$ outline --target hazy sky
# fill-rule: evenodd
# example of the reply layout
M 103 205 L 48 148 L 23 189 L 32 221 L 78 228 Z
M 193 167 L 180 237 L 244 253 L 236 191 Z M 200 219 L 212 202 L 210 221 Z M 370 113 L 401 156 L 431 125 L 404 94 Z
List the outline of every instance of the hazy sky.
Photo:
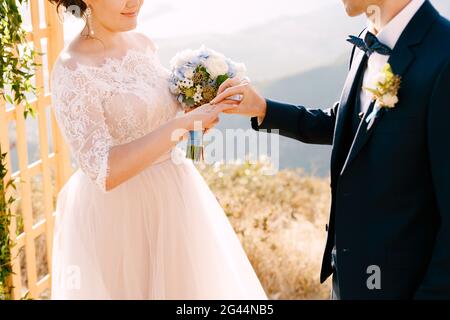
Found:
M 241 29 L 286 15 L 295 16 L 317 10 L 324 6 L 338 4 L 341 0 L 222 0 L 146 0 L 141 10 L 138 22 L 138 30 L 144 32 L 154 38 L 174 37 L 187 34 L 212 33 L 231 33 Z M 70 19 L 65 23 L 66 34 L 69 38 L 80 29 L 81 24 Z
M 340 2 L 340 0 L 227 0 L 192 0 L 188 1 L 184 0 L 147 0 L 144 4 L 140 19 L 141 24 L 139 28 L 158 38 L 162 37 L 175 36 L 182 34 L 204 33 L 208 31 L 214 33 L 229 33 L 285 15 L 289 15 L 296 16 L 316 10 L 325 5 L 332 5 Z
M 320 14 L 319 9 L 332 6 L 336 10 L 342 10 L 342 0 L 215 0 L 146 0 L 141 10 L 138 22 L 138 29 L 153 38 L 163 38 L 206 33 L 232 33 L 250 26 L 260 24 L 284 16 L 300 16 L 306 13 Z M 73 19 L 68 19 L 65 24 L 66 35 L 69 39 L 82 28 L 82 23 Z M 432 0 L 439 8 L 450 7 L 449 0 Z

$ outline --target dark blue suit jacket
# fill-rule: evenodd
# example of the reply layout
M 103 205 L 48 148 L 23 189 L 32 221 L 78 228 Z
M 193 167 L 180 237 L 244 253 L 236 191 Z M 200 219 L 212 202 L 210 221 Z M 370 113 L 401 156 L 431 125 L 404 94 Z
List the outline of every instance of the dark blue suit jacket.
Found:
M 361 124 L 354 142 L 347 134 L 354 97 L 358 90 L 355 79 L 364 54 L 357 49 L 352 57 L 351 68 L 340 100 L 334 107 L 327 110 L 313 109 L 267 100 L 267 114 L 260 127 L 256 118 L 252 118 L 252 127 L 256 130 L 278 129 L 281 135 L 312 144 L 332 144 L 331 173 L 332 202 L 328 232 L 328 238 L 323 259 L 321 282 L 325 281 L 332 273 L 331 262 L 331 252 L 336 240 L 339 284 L 342 299 L 373 299 L 450 298 L 450 22 L 441 16 L 427 0 L 403 32 L 389 60 L 394 72 L 402 77 L 402 85 L 399 94 L 399 102 L 394 109 L 384 111 L 368 131 L 366 121 Z M 367 285 L 369 266 L 379 266 L 381 273 L 381 289 L 370 290 Z

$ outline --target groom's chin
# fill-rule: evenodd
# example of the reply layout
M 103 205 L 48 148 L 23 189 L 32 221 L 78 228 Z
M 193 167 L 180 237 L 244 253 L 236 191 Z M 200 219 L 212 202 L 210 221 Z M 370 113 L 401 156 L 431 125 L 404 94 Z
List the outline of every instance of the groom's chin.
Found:
M 361 15 L 366 12 L 358 1 L 350 0 L 342 0 L 346 13 L 349 17 L 356 17 Z
M 357 17 L 361 15 L 361 13 L 359 13 L 351 11 L 347 11 L 347 15 L 350 17 Z

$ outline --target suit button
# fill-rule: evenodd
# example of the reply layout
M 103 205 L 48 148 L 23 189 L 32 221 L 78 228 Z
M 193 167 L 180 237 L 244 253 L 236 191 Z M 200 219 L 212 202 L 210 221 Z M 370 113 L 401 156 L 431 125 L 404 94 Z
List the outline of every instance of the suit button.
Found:
M 350 250 L 348 248 L 344 248 L 342 249 L 343 253 L 346 253 Z
M 329 226 L 327 223 L 325 226 L 325 231 L 328 232 L 329 230 Z

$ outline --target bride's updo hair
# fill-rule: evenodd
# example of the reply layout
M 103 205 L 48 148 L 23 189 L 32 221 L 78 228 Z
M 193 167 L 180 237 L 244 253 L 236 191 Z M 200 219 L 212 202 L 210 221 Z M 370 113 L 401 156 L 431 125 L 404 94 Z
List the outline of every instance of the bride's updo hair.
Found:
M 59 12 L 60 5 L 61 6 L 63 6 L 65 10 L 71 13 L 75 16 L 79 18 L 83 17 L 87 8 L 87 7 L 86 3 L 82 0 L 49 0 L 50 2 L 55 4 L 57 12 Z

